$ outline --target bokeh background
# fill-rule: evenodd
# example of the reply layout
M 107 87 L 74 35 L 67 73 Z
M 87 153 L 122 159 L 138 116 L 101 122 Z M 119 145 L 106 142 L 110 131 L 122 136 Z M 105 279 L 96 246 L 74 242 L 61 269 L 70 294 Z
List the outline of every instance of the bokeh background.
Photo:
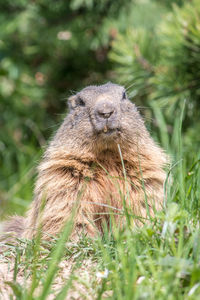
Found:
M 0 164 L 0 219 L 14 213 L 23 214 L 32 198 L 37 166 L 48 140 L 59 125 L 67 111 L 67 97 L 89 84 L 99 84 L 111 81 L 124 85 L 127 89 L 130 99 L 138 105 L 146 120 L 146 124 L 156 140 L 161 144 L 172 157 L 173 162 L 178 160 L 177 151 L 182 143 L 182 158 L 185 168 L 189 169 L 195 160 L 199 160 L 200 128 L 200 0 L 194 0 L 156 0 L 58 0 L 54 1 L 42 0 L 29 1 L 25 0 L 6 1 L 0 0 Z M 182 133 L 182 140 L 174 137 L 179 129 Z M 182 126 L 179 119 L 183 119 Z

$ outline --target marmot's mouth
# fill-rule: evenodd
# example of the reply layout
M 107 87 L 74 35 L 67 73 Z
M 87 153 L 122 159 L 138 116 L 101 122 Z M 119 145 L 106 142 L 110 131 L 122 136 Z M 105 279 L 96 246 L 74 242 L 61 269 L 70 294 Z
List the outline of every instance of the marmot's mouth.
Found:
M 116 134 L 120 132 L 120 129 L 118 128 L 110 128 L 106 126 L 98 133 L 104 136 L 110 136 L 114 134 Z

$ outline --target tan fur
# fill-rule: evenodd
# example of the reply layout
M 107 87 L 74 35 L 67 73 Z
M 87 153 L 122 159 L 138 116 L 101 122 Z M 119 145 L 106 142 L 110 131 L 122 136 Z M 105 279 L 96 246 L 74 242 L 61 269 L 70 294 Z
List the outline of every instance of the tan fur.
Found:
M 73 124 L 74 119 L 80 110 L 78 108 L 72 116 L 67 118 L 50 144 L 38 169 L 38 177 L 35 189 L 35 198 L 29 210 L 25 219 L 25 229 L 21 235 L 27 238 L 32 238 L 40 222 L 42 226 L 43 237 L 47 238 L 52 235 L 59 233 L 66 221 L 70 218 L 74 205 L 77 204 L 77 211 L 75 217 L 73 235 L 74 237 L 80 234 L 80 230 L 84 229 L 86 233 L 92 236 L 98 231 L 103 233 L 103 226 L 110 223 L 110 215 L 115 215 L 115 220 L 119 226 L 124 223 L 124 201 L 132 214 L 143 218 L 141 222 L 148 218 L 147 208 L 145 203 L 145 199 L 147 200 L 150 214 L 154 215 L 154 210 L 158 210 L 162 207 L 163 195 L 163 186 L 166 176 L 165 172 L 163 169 L 167 161 L 166 156 L 161 148 L 157 146 L 149 135 L 138 112 L 135 113 L 138 120 L 132 128 L 126 123 L 129 118 L 129 115 L 125 121 L 123 116 L 127 117 L 125 108 L 120 121 L 123 129 L 117 137 L 109 140 L 84 135 L 84 131 L 89 131 L 90 125 L 86 125 L 88 121 L 86 117 L 77 130 L 76 125 L 69 125 L 68 120 Z M 140 223 L 137 219 L 133 219 L 135 223 Z M 44 209 L 40 209 L 44 201 Z M 65 137 L 68 142 L 66 147 L 65 142 Z M 72 132 L 70 137 L 70 126 Z

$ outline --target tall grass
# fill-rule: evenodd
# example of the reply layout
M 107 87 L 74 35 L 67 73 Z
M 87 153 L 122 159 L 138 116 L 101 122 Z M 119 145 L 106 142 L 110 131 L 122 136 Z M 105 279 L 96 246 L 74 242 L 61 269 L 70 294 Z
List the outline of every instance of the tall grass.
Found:
M 10 246 L 10 250 L 1 255 L 1 259 L 11 256 L 15 256 L 15 261 L 12 280 L 7 283 L 11 288 L 17 299 L 29 300 L 38 299 L 42 300 L 48 299 L 49 295 L 53 295 L 53 299 L 66 299 L 68 293 L 68 299 L 73 299 L 72 290 L 76 291 L 82 299 L 194 299 L 200 299 L 200 232 L 199 228 L 200 206 L 200 192 L 199 188 L 200 180 L 200 153 L 190 153 L 190 161 L 194 161 L 190 166 L 185 158 L 189 155 L 184 153 L 181 134 L 181 126 L 184 113 L 184 103 L 181 107 L 179 118 L 175 119 L 173 133 L 169 136 L 164 118 L 158 107 L 154 110 L 160 129 L 161 141 L 172 155 L 172 162 L 169 172 L 170 183 L 166 183 L 166 194 L 165 205 L 162 211 L 157 212 L 155 216 L 150 218 L 148 223 L 141 227 L 131 226 L 130 215 L 126 218 L 128 224 L 123 229 L 119 229 L 115 223 L 110 231 L 105 231 L 104 237 L 98 236 L 92 240 L 83 234 L 77 243 L 70 242 L 69 238 L 72 225 L 72 220 L 67 223 L 60 237 L 49 242 L 41 242 L 39 234 L 33 241 L 19 241 L 19 246 L 14 248 Z M 68 277 L 63 277 L 62 263 L 69 271 Z M 24 280 L 19 283 L 18 278 L 23 269 Z M 57 284 L 61 277 L 61 283 Z

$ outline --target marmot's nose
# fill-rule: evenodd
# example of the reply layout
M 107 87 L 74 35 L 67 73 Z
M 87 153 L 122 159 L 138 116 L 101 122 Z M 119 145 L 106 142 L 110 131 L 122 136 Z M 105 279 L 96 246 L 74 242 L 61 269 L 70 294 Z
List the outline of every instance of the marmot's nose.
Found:
M 96 110 L 97 113 L 99 117 L 103 118 L 104 119 L 109 119 L 114 112 L 114 107 L 111 105 L 101 105 L 103 106 L 98 106 Z
M 113 111 L 108 112 L 104 112 L 98 111 L 98 115 L 103 118 L 106 119 L 108 119 L 113 113 Z

